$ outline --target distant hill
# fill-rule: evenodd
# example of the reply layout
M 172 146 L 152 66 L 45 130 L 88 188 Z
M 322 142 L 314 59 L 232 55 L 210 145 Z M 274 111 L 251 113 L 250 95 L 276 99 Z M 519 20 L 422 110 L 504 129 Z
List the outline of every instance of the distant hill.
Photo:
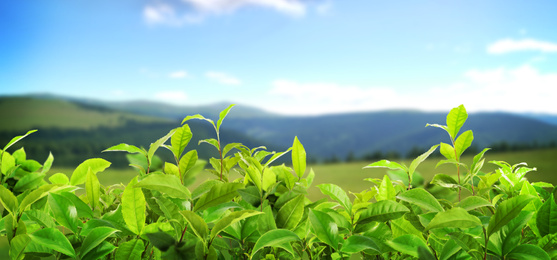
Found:
M 382 112 L 359 113 L 308 117 L 288 117 L 264 119 L 233 119 L 226 122 L 226 127 L 245 132 L 249 136 L 275 143 L 290 143 L 296 135 L 305 146 L 308 153 L 323 158 L 335 157 L 344 158 L 351 152 L 357 157 L 378 151 L 385 153 L 391 151 L 404 155 L 414 149 L 425 151 L 429 147 L 440 142 L 450 142 L 447 134 L 439 128 L 425 127 L 426 123 L 446 124 L 446 113 L 427 113 L 412 111 L 384 111 Z M 472 129 L 475 136 L 474 145 L 478 148 L 488 147 L 493 144 L 504 142 L 508 144 L 530 144 L 535 143 L 542 144 L 557 140 L 557 127 L 538 120 L 518 115 L 502 113 L 476 113 L 470 115 L 467 122 L 461 131 Z
M 27 130 L 31 128 L 38 128 L 83 129 L 90 129 L 98 127 L 117 127 L 125 125 L 128 122 L 153 123 L 166 123 L 175 121 L 164 118 L 148 116 L 145 115 L 119 111 L 102 106 L 77 102 L 69 100 L 57 98 L 47 98 L 28 96 L 19 96 L 15 97 L 0 97 L 0 123 L 0 130 L 6 131 L 11 130 Z
M 24 145 L 28 157 L 40 161 L 46 159 L 50 151 L 55 156 L 55 165 L 75 167 L 85 159 L 96 157 L 106 158 L 117 166 L 124 166 L 128 164 L 123 153 L 100 153 L 106 148 L 121 143 L 126 143 L 146 147 L 167 133 L 172 129 L 181 126 L 181 119 L 187 115 L 181 115 L 179 120 L 166 117 L 158 117 L 132 113 L 103 106 L 93 102 L 83 102 L 79 100 L 47 95 L 34 95 L 34 96 L 0 97 L 0 146 L 6 144 L 12 137 L 23 134 L 30 129 L 35 129 L 39 130 L 14 146 L 10 152 Z M 206 144 L 198 145 L 199 140 L 209 138 L 215 138 L 214 129 L 208 123 L 198 120 L 193 120 L 188 123 L 193 133 L 193 137 L 187 149 L 197 149 L 201 158 L 206 158 L 218 155 L 214 149 Z M 270 150 L 281 151 L 287 147 L 276 145 L 247 136 L 241 132 L 230 129 L 221 129 L 223 143 L 238 142 L 243 143 L 249 147 L 264 145 Z M 160 155 L 171 161 L 169 152 L 161 149 Z
M 315 116 L 282 116 L 262 111 L 248 106 L 238 105 L 232 109 L 221 129 L 223 142 L 240 142 L 252 147 L 264 145 L 270 150 L 280 151 L 291 145 L 296 135 L 304 145 L 310 159 L 321 161 L 333 158 L 344 159 L 350 156 L 359 158 L 372 155 L 406 155 L 419 153 L 440 142 L 449 142 L 447 134 L 439 128 L 425 127 L 426 123 L 445 124 L 446 113 L 427 113 L 418 111 L 400 110 Z M 182 119 L 187 115 L 200 114 L 216 120 L 220 111 L 230 104 L 225 103 L 203 106 L 178 107 L 151 102 L 106 102 L 41 95 L 30 97 L 5 97 L 0 99 L 0 108 L 8 114 L 21 113 L 18 117 L 3 115 L 2 122 L 9 122 L 0 126 L 0 139 L 8 134 L 2 132 L 18 129 L 26 130 L 33 126 L 45 131 L 51 127 L 56 127 L 59 131 L 48 138 L 64 142 L 67 147 L 85 140 L 88 134 L 95 137 L 95 148 L 91 151 L 97 151 L 119 142 L 146 146 L 173 128 L 179 126 Z M 557 142 L 557 126 L 527 115 L 503 113 L 475 113 L 470 115 L 462 131 L 470 129 L 474 130 L 475 140 L 470 150 L 480 150 L 485 147 L 526 147 L 544 145 Z M 213 136 L 213 129 L 205 122 L 195 120 L 189 122 L 197 140 Z M 95 134 L 91 134 L 88 129 L 94 129 Z M 196 140 L 193 149 L 198 147 Z M 74 132 L 62 134 L 73 129 Z M 199 152 L 209 156 L 208 152 Z M 64 136 L 73 138 L 60 139 Z M 199 149 L 205 149 L 202 144 Z M 58 140 L 52 136 L 59 136 Z

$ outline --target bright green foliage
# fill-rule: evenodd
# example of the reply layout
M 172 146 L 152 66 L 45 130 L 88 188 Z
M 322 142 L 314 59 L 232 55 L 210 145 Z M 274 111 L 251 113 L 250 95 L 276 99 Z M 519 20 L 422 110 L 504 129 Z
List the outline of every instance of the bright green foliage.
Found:
M 104 188 L 96 176 L 110 166 L 110 162 L 100 158 L 87 159 L 75 169 L 69 179 L 64 173 L 56 173 L 44 181 L 55 159 L 51 154 L 43 164 L 27 158 L 23 148 L 12 153 L 6 149 L 32 132 L 13 138 L 0 152 L 0 202 L 4 211 L 0 226 L 10 246 L 9 259 L 35 259 L 42 257 L 83 259 L 314 259 L 557 259 L 557 207 L 554 186 L 544 182 L 530 183 L 524 176 L 535 170 L 522 163 L 513 165 L 500 161 L 491 161 L 498 169 L 492 172 L 482 172 L 486 148 L 476 155 L 469 166 L 460 160 L 475 138 L 471 130 L 461 132 L 468 115 L 463 105 L 451 110 L 446 119 L 446 125 L 430 124 L 447 132 L 450 142 L 432 146 L 408 165 L 386 160 L 370 163 L 365 168 L 385 168 L 393 170 L 379 179 L 367 178 L 374 184 L 364 191 L 347 191 L 335 184 L 324 183 L 316 186 L 326 198 L 314 202 L 306 196 L 316 174 L 311 168 L 307 174 L 306 151 L 296 136 L 291 148 L 281 152 L 267 151 L 265 147 L 250 148 L 240 143 L 221 144 L 220 129 L 224 119 L 232 109 L 233 104 L 220 113 L 217 122 L 199 115 L 185 117 L 181 125 L 151 144 L 148 149 L 122 143 L 104 151 L 126 151 L 131 166 L 138 170 L 138 174 L 128 185 L 116 184 Z M 200 141 L 217 149 L 219 157 L 202 160 L 195 149 L 185 151 L 193 135 L 186 122 L 192 119 L 204 120 L 213 126 L 216 137 Z M 438 164 L 454 164 L 456 171 L 436 174 L 427 184 L 418 171 L 419 166 L 438 149 L 443 158 Z M 154 163 L 160 147 L 168 149 L 174 157 L 172 162 Z M 189 187 L 201 173 L 208 173 L 218 177 L 203 182 L 190 192 Z M 276 165 L 276 160 L 291 151 L 291 165 Z M 241 177 L 230 181 L 231 172 L 237 172 Z

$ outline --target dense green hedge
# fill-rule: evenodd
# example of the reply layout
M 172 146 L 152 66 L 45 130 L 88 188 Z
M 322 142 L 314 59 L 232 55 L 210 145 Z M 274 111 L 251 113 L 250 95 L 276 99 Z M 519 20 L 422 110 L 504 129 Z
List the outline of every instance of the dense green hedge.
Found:
M 295 136 L 292 148 L 282 152 L 268 152 L 265 147 L 251 148 L 239 143 L 221 144 L 220 127 L 231 106 L 221 112 L 218 122 L 197 115 L 185 117 L 180 128 L 174 129 L 145 149 L 123 143 L 104 150 L 127 152 L 131 167 L 137 168 L 138 174 L 127 186 L 117 184 L 105 187 L 98 182 L 97 175 L 112 164 L 101 158 L 87 159 L 77 167 L 70 177 L 60 173 L 45 177 L 53 161 L 52 154 L 43 164 L 27 158 L 24 148 L 9 153 L 8 148 L 34 131 L 12 139 L 1 151 L 1 170 L 0 201 L 4 208 L 0 224 L 1 234 L 8 237 L 11 259 L 38 259 L 44 257 L 88 259 L 346 259 L 353 257 L 368 259 L 550 259 L 556 257 L 557 207 L 552 185 L 547 183 L 530 183 L 524 176 L 533 169 L 524 164 L 512 165 L 499 161 L 492 161 L 499 169 L 492 172 L 482 172 L 485 149 L 475 156 L 471 165 L 464 165 L 459 158 L 473 142 L 473 131 L 459 132 L 468 116 L 463 106 L 452 109 L 447 117 L 446 125 L 430 124 L 447 132 L 452 142 L 435 145 L 412 161 L 409 166 L 386 160 L 374 162 L 363 168 L 387 168 L 394 171 L 380 179 L 369 179 L 371 188 L 363 191 L 346 191 L 334 184 L 321 184 L 317 186 L 330 200 L 311 201 L 305 196 L 316 174 L 306 166 L 306 154 L 303 146 Z M 207 121 L 215 129 L 216 137 L 199 141 L 217 151 L 219 155 L 206 162 L 199 159 L 196 150 L 184 151 L 193 135 L 187 123 L 194 119 Z M 420 177 L 416 170 L 423 161 L 438 149 L 444 158 L 438 164 L 454 164 L 454 175 L 437 174 L 431 182 L 433 188 L 426 189 L 416 181 Z M 156 153 L 160 148 L 169 149 L 174 157 L 168 162 L 155 164 Z M 215 176 L 192 190 L 188 188 L 198 174 L 208 172 Z M 290 156 L 292 167 L 277 165 L 276 160 Z M 234 170 L 243 177 L 233 180 L 229 177 Z

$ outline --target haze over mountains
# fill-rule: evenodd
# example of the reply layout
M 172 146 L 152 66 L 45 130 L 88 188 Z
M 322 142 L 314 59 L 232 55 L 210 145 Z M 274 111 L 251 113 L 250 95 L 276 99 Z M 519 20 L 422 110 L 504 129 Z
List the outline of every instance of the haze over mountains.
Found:
M 439 113 L 399 110 L 313 116 L 285 116 L 274 114 L 249 106 L 237 105 L 230 112 L 222 126 L 222 137 L 224 142 L 242 142 L 251 147 L 266 145 L 269 150 L 281 151 L 290 146 L 296 135 L 305 147 L 309 157 L 318 161 L 334 158 L 344 159 L 348 156 L 362 157 L 379 152 L 383 154 L 394 153 L 404 156 L 411 152 L 424 151 L 432 145 L 449 141 L 447 134 L 439 128 L 425 127 L 426 123 L 444 124 L 448 111 Z M 86 131 L 78 135 L 82 139 L 87 139 L 87 132 L 103 132 L 109 131 L 111 136 L 95 134 L 95 142 L 112 145 L 122 142 L 146 146 L 173 128 L 178 127 L 185 116 L 199 114 L 216 120 L 220 111 L 230 104 L 225 103 L 203 106 L 180 107 L 151 102 L 110 102 L 69 98 L 49 95 L 30 95 L 32 96 L 0 97 L 0 108 L 3 115 L 0 130 L 2 141 L 10 134 L 23 132 L 34 126 L 43 132 L 54 131 L 66 131 L 75 143 L 78 139 L 72 131 Z M 473 129 L 475 139 L 473 145 L 476 150 L 496 144 L 542 146 L 557 142 L 557 116 L 501 113 L 472 113 L 461 131 Z M 83 130 L 61 122 L 69 120 L 48 112 L 63 108 L 69 110 L 68 104 L 74 104 L 72 118 L 91 118 L 87 122 L 91 126 L 90 130 Z M 212 128 L 207 123 L 196 120 L 189 123 L 196 138 L 187 149 L 199 149 L 196 140 L 214 136 Z M 92 153 L 99 152 L 108 147 L 93 147 Z M 42 115 L 41 120 L 37 120 L 36 115 Z M 95 126 L 103 128 L 96 131 Z

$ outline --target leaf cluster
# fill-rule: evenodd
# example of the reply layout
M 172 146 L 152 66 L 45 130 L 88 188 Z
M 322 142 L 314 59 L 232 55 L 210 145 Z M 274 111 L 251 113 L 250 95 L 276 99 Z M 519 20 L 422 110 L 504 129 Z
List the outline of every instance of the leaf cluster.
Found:
M 483 172 L 485 149 L 474 157 L 471 165 L 464 164 L 459 158 L 474 140 L 472 130 L 459 133 L 468 116 L 463 105 L 452 109 L 447 117 L 446 125 L 434 124 L 429 125 L 448 132 L 450 143 L 439 143 L 413 160 L 410 165 L 384 160 L 372 163 L 363 168 L 386 168 L 393 171 L 379 179 L 369 179 L 371 188 L 358 192 L 347 192 L 335 184 L 320 184 L 316 187 L 328 198 L 312 201 L 306 196 L 316 174 L 307 167 L 305 148 L 295 136 L 291 148 L 281 152 L 267 151 L 265 147 L 250 148 L 240 143 L 221 144 L 220 127 L 233 105 L 221 112 L 217 122 L 199 115 L 185 117 L 181 125 L 151 144 L 148 149 L 123 143 L 107 148 L 105 152 L 124 151 L 138 174 L 127 185 L 117 184 L 104 187 L 96 177 L 112 164 L 104 159 L 94 158 L 84 161 L 69 175 L 58 173 L 45 177 L 55 159 L 51 154 L 43 164 L 27 158 L 23 148 L 10 154 L 6 149 L 35 130 L 14 138 L 0 151 L 0 202 L 3 206 L 0 234 L 6 236 L 10 245 L 10 259 L 39 259 L 45 257 L 80 259 L 348 259 L 355 256 L 368 259 L 557 259 L 557 205 L 552 184 L 530 183 L 524 176 L 535 169 L 523 164 L 512 165 L 499 161 L 491 161 L 500 168 L 492 172 Z M 206 121 L 214 127 L 216 138 L 202 140 L 199 144 L 208 144 L 218 151 L 219 157 L 204 161 L 198 158 L 196 150 L 184 151 L 194 134 L 186 123 L 194 119 Z M 445 158 L 438 163 L 455 165 L 455 173 L 439 173 L 425 185 L 417 167 L 438 149 Z M 170 151 L 175 159 L 171 162 L 163 162 L 155 155 L 161 147 Z M 198 175 L 206 172 L 215 176 L 194 187 L 190 186 Z M 277 164 L 276 159 L 290 155 L 292 165 Z

